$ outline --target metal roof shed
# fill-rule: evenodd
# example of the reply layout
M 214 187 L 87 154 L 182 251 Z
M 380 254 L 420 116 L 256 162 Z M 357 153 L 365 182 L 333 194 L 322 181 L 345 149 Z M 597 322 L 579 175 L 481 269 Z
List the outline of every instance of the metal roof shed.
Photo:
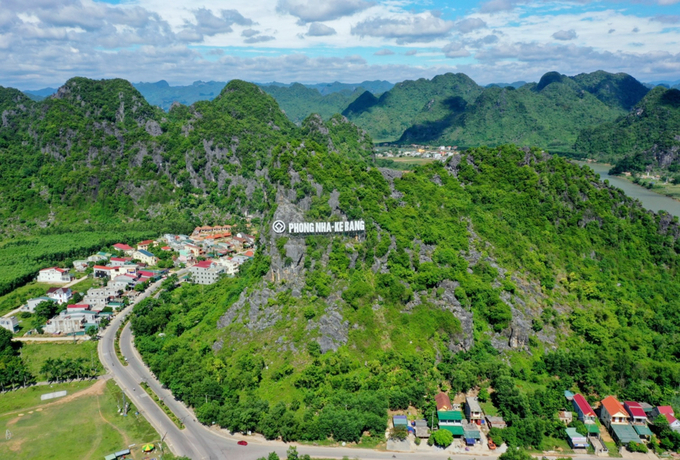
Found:
M 437 415 L 440 421 L 455 421 L 459 422 L 462 421 L 462 413 L 459 411 L 439 411 L 438 410 Z
M 115 452 L 114 454 L 110 454 L 104 457 L 105 460 L 116 460 L 116 457 Z
M 622 444 L 627 444 L 631 442 L 642 443 L 642 442 L 635 429 L 630 425 L 616 424 L 612 424 L 611 426 L 614 437 L 617 440 Z
M 635 430 L 639 436 L 644 436 L 651 437 L 653 433 L 651 431 L 646 425 L 634 425 Z
M 442 425 L 444 426 L 440 426 L 440 429 L 446 430 L 452 433 L 454 437 L 461 437 L 465 434 L 463 427 L 459 425 Z

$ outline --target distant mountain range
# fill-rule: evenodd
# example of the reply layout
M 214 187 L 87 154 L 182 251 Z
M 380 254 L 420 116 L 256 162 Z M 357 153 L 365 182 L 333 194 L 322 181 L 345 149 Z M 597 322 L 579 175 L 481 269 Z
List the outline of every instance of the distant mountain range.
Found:
M 555 152 L 576 153 L 615 162 L 647 143 L 637 143 L 628 151 L 625 143 L 611 139 L 608 133 L 626 119 L 632 111 L 653 87 L 660 91 L 672 86 L 680 88 L 680 81 L 660 81 L 645 85 L 629 75 L 598 71 L 569 77 L 556 72 L 546 73 L 538 83 L 530 82 L 497 83 L 481 86 L 464 74 L 447 74 L 428 79 L 408 80 L 395 84 L 380 80 L 355 83 L 286 84 L 277 82 L 258 84 L 264 91 L 274 97 L 289 119 L 300 126 L 311 113 L 317 113 L 326 121 L 339 112 L 370 134 L 374 141 L 381 143 L 455 145 L 466 147 L 512 143 L 524 146 L 538 146 Z M 172 86 L 162 80 L 157 82 L 132 84 L 151 105 L 168 111 L 173 104 L 189 106 L 200 100 L 211 100 L 220 94 L 226 83 L 197 81 L 188 86 Z M 31 99 L 38 100 L 55 93 L 54 87 L 34 91 L 24 91 Z M 680 133 L 663 133 L 672 139 Z

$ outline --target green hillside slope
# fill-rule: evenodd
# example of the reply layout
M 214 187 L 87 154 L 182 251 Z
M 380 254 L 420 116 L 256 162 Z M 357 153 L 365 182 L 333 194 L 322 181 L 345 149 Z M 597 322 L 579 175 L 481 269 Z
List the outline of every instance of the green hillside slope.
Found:
M 605 162 L 618 163 L 616 171 L 621 172 L 625 171 L 638 172 L 644 171 L 648 166 L 676 171 L 680 169 L 680 90 L 656 86 L 626 115 L 612 122 L 584 130 L 579 136 L 574 146 L 578 152 Z
M 421 79 L 414 81 L 406 81 L 396 84 L 390 91 L 383 93 L 375 104 L 368 101 L 363 101 L 360 106 L 351 106 L 342 114 L 370 133 L 375 142 L 396 141 L 406 129 L 413 124 L 414 118 L 419 115 L 429 120 L 442 118 L 447 110 L 447 101 L 453 98 L 461 98 L 468 102 L 472 101 L 482 92 L 483 88 L 479 86 L 472 80 L 464 74 L 453 74 L 449 73 L 435 77 L 431 80 Z
M 339 91 L 333 91 L 323 95 L 316 88 L 311 88 L 298 83 L 296 83 L 288 87 L 278 86 L 262 86 L 262 89 L 276 99 L 281 108 L 293 122 L 299 124 L 312 113 L 318 113 L 323 119 L 328 119 L 335 114 L 339 114 L 351 103 L 364 92 L 364 89 L 358 88 L 354 91 L 346 89 Z
M 581 391 L 593 400 L 611 393 L 656 404 L 676 397 L 680 374 L 678 359 L 680 230 L 668 215 L 652 215 L 618 190 L 603 185 L 592 171 L 533 150 L 511 147 L 473 149 L 443 164 L 438 162 L 406 174 L 369 168 L 365 164 L 305 143 L 275 150 L 268 175 L 277 188 L 276 199 L 259 237 L 257 256 L 238 278 L 226 279 L 213 286 L 183 286 L 135 307 L 132 323 L 138 348 L 161 380 L 179 398 L 196 408 L 198 419 L 237 431 L 259 431 L 269 438 L 374 442 L 383 438 L 388 411 L 414 406 L 421 414 L 431 414 L 434 394 L 444 387 L 456 392 L 493 386 L 492 402 L 511 425 L 503 436 L 509 444 L 538 447 L 564 430 L 554 414 L 564 406 L 563 390 Z M 296 236 L 275 234 L 269 225 L 276 219 L 285 222 L 365 219 L 367 228 L 364 236 Z
M 262 216 L 271 184 L 263 177 L 273 148 L 290 141 L 303 142 L 302 132 L 281 112 L 276 101 L 255 85 L 236 80 L 229 83 L 213 101 L 200 101 L 189 107 L 178 104 L 168 114 L 151 106 L 128 81 L 73 78 L 61 87 L 55 96 L 36 103 L 15 89 L 0 88 L 0 235 L 12 236 L 35 228 L 99 225 L 107 227 L 135 222 L 155 221 L 162 225 L 185 225 L 238 219 L 244 215 Z M 327 147 L 362 156 L 370 153 L 372 143 L 369 137 L 340 117 L 321 125 L 317 140 Z
M 510 142 L 522 145 L 534 145 L 561 151 L 571 151 L 581 129 L 615 119 L 624 114 L 646 94 L 647 88 L 629 75 L 599 71 L 589 74 L 582 74 L 570 77 L 552 71 L 543 76 L 538 84 L 528 84 L 518 87 L 492 85 L 486 88 L 479 87 L 466 76 L 449 74 L 429 80 L 422 79 L 414 82 L 402 82 L 376 100 L 368 94 L 360 97 L 342 113 L 369 132 L 376 141 L 397 141 L 402 144 L 460 145 L 464 146 L 495 145 Z

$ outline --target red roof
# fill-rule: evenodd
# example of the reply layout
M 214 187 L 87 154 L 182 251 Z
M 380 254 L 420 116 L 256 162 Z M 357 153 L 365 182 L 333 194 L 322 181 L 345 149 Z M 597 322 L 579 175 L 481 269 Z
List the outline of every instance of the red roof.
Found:
M 137 244 L 140 245 L 148 245 L 153 243 L 153 240 L 145 240 L 139 243 Z
M 112 246 L 116 249 L 122 251 L 129 251 L 133 249 L 133 248 L 126 244 L 119 243 Z
M 47 293 L 49 294 L 57 292 L 67 292 L 68 288 L 58 288 L 55 287 L 48 289 Z
M 60 271 L 58 272 L 64 273 L 69 271 L 69 270 L 56 267 L 48 267 L 50 268 L 41 269 L 40 272 L 44 271 L 53 270 Z
M 194 265 L 195 267 L 204 268 L 210 268 L 213 262 L 207 260 L 205 261 L 201 261 Z
M 609 396 L 604 399 L 601 402 L 602 405 L 611 416 L 615 416 L 618 414 L 625 414 L 627 413 L 624 407 L 620 403 L 614 396 Z
M 116 267 L 114 267 L 102 266 L 96 265 L 92 268 L 100 270 L 116 270 Z
M 640 404 L 636 402 L 632 401 L 627 401 L 623 403 L 625 404 L 624 405 L 627 409 L 629 414 L 633 417 L 639 417 L 646 418 L 646 414 L 644 410 Z
M 171 250 L 171 247 L 169 246 L 165 246 L 161 248 L 162 250 L 166 251 Z
M 451 410 L 452 405 L 449 396 L 443 392 L 439 392 L 435 397 L 436 406 L 438 411 L 446 411 Z
M 133 259 L 130 257 L 113 257 L 110 259 L 111 261 L 124 262 L 131 261 Z
M 252 251 L 246 251 L 244 254 L 245 256 L 252 257 L 254 256 L 254 252 Z
M 595 412 L 590 405 L 581 394 L 576 394 L 573 398 L 574 403 L 578 406 L 583 415 L 593 417 L 595 416 Z
M 658 406 L 657 409 L 660 414 L 665 414 L 674 416 L 674 412 L 671 406 Z
M 678 421 L 677 420 L 673 415 L 667 414 L 662 414 L 667 420 L 670 426 L 671 425 Z
M 67 306 L 68 309 L 90 309 L 90 305 L 88 304 L 72 304 Z

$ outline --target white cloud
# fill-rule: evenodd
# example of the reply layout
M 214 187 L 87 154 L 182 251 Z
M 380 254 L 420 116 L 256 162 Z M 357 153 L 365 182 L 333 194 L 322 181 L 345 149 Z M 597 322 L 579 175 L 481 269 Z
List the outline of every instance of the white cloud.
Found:
M 445 46 L 442 50 L 447 58 L 455 58 L 466 57 L 470 56 L 470 52 L 464 47 L 462 43 L 451 42 Z
M 309 36 L 327 36 L 334 35 L 337 33 L 335 29 L 324 24 L 316 22 L 310 24 L 307 34 Z
M 300 24 L 312 22 L 332 20 L 347 16 L 351 16 L 374 5 L 374 2 L 370 2 L 362 0 L 279 0 L 276 8 L 278 12 L 290 14 L 298 18 Z
M 401 18 L 390 18 L 378 17 L 370 18 L 360 22 L 350 30 L 352 34 L 362 37 L 380 37 L 390 39 L 395 39 L 398 44 L 403 44 L 419 42 L 431 42 L 446 37 L 455 26 L 454 22 L 444 20 L 429 13 L 418 15 L 412 15 Z
M 571 30 L 561 30 L 552 34 L 552 37 L 557 40 L 563 41 L 567 41 L 575 39 L 578 35 L 574 29 L 569 29 Z
M 479 18 L 467 18 L 457 22 L 455 25 L 456 30 L 464 34 L 471 32 L 475 30 L 488 27 L 487 26 L 486 22 Z
M 373 54 L 376 56 L 384 56 L 393 55 L 395 54 L 392 50 L 388 49 L 382 49 L 377 51 Z

